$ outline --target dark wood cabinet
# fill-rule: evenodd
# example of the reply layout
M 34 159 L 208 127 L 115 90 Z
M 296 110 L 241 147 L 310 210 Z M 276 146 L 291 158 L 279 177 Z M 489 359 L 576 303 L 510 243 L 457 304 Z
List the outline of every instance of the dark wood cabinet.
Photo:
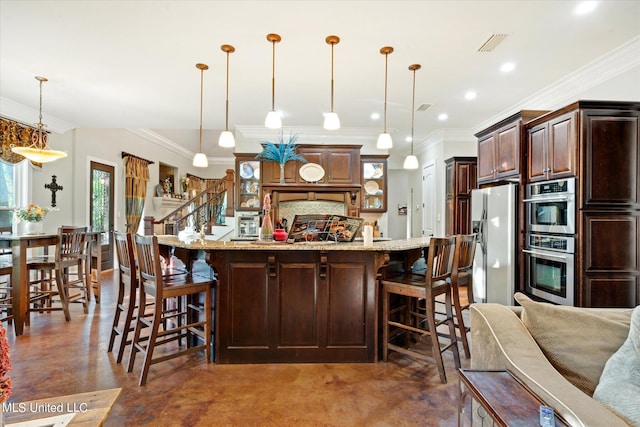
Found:
M 576 170 L 577 146 L 577 112 L 573 111 L 542 123 L 528 128 L 527 148 L 528 160 L 527 174 L 529 182 L 549 180 L 575 176 Z
M 387 212 L 387 188 L 388 174 L 387 163 L 388 155 L 367 155 L 361 157 L 361 183 L 362 187 L 361 202 L 361 212 Z
M 261 206 L 260 195 L 260 184 L 261 162 L 255 158 L 256 153 L 235 153 L 235 209 L 238 211 L 259 211 Z
M 525 166 L 524 159 L 526 135 L 524 131 L 524 123 L 547 112 L 546 111 L 530 110 L 523 110 L 476 134 L 478 141 L 477 178 L 478 184 L 482 184 L 507 180 L 515 180 L 519 181 Z
M 469 234 L 471 231 L 471 190 L 477 187 L 477 157 L 453 157 L 445 161 L 445 178 L 446 200 L 445 225 L 445 231 L 447 235 L 462 234 Z

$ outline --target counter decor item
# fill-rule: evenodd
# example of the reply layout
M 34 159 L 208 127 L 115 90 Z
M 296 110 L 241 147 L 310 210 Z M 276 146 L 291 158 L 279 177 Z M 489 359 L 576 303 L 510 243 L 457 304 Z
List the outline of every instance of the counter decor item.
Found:
M 263 208 L 264 213 L 262 223 L 260 230 L 260 236 L 259 234 L 260 241 L 269 241 L 273 240 L 273 236 L 274 230 L 273 223 L 271 217 L 271 203 L 270 194 L 266 193 L 264 197 Z
M 284 140 L 283 132 L 281 132 L 278 143 L 273 143 L 268 141 L 264 141 L 260 143 L 264 150 L 255 157 L 263 161 L 277 162 L 280 167 L 280 184 L 285 184 L 284 167 L 287 162 L 293 160 L 305 163 L 308 162 L 301 155 L 296 154 L 298 134 L 291 133 L 287 141 Z

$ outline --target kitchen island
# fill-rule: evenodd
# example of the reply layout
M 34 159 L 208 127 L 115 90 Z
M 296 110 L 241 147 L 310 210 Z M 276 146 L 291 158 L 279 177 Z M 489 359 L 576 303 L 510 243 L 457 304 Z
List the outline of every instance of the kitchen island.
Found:
M 429 237 L 376 242 L 366 246 L 361 242 L 346 243 L 314 242 L 295 243 L 227 242 L 201 240 L 182 242 L 175 236 L 157 236 L 162 250 L 166 253 L 171 252 L 190 267 L 204 259 L 215 271 L 217 278 L 214 323 L 215 360 L 219 363 L 281 363 L 373 362 L 377 360 L 378 340 L 378 277 L 388 268 L 408 268 L 428 245 Z

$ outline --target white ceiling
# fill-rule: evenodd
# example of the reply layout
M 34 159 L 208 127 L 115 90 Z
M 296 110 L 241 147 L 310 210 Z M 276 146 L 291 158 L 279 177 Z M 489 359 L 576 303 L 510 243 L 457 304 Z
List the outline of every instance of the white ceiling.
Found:
M 288 129 L 322 127 L 322 114 L 330 109 L 330 47 L 324 37 L 334 34 L 342 39 L 335 47 L 335 106 L 345 130 L 374 134 L 382 130 L 382 120 L 372 121 L 370 114 L 383 112 L 385 58 L 378 51 L 387 44 L 396 50 L 389 56 L 388 127 L 393 132 L 396 149 L 406 151 L 411 127 L 411 63 L 423 65 L 416 75 L 416 107 L 424 103 L 433 104 L 427 111 L 415 113 L 415 141 L 420 141 L 436 130 L 473 128 L 640 35 L 640 1 L 600 1 L 592 13 L 580 16 L 573 13 L 578 1 L 130 1 L 0 1 L 0 113 L 30 124 L 37 121 L 38 83 L 33 76 L 45 76 L 43 109 L 46 123 L 57 123 L 57 131 L 73 128 L 148 128 L 191 150 L 197 149 L 200 101 L 200 72 L 194 65 L 202 61 L 211 67 L 204 75 L 204 126 L 210 141 L 204 152 L 213 157 L 230 153 L 216 147 L 217 134 L 225 124 L 225 55 L 219 47 L 230 43 L 237 49 L 230 57 L 230 129 L 261 126 L 271 105 L 271 46 L 265 35 L 278 32 L 283 38 L 276 46 L 275 108 L 284 112 L 283 123 Z M 491 52 L 477 52 L 481 45 L 494 33 L 508 34 L 505 40 Z M 505 61 L 515 61 L 516 69 L 507 75 L 498 69 Z M 474 101 L 464 100 L 465 92 L 472 89 L 479 94 Z M 445 123 L 436 117 L 443 112 L 450 116 Z M 274 132 L 265 129 L 265 139 Z

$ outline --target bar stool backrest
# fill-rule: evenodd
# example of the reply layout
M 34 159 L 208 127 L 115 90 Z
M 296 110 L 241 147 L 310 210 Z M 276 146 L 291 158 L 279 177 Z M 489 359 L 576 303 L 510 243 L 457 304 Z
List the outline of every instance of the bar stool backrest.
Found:
M 145 287 L 146 292 L 151 291 L 151 294 L 156 296 L 156 300 L 162 301 L 162 266 L 160 261 L 159 246 L 156 236 L 147 236 L 135 235 L 134 239 L 136 248 L 138 266 L 141 284 Z
M 431 237 L 429 244 L 427 259 L 427 268 L 426 273 L 431 272 L 431 282 L 450 279 L 453 270 L 456 241 L 455 235 L 450 237 L 440 238 Z M 429 282 L 429 276 L 427 273 L 426 277 Z
M 114 238 L 120 274 L 130 278 L 135 281 L 137 281 L 137 275 L 135 263 L 135 255 L 131 233 L 114 232 Z
M 470 234 L 466 235 L 457 235 L 458 254 L 454 268 L 458 273 L 463 272 L 468 272 L 472 270 L 474 261 L 477 239 L 477 234 Z
M 76 262 L 85 255 L 86 247 L 86 239 L 85 234 L 87 230 L 87 227 L 74 227 L 64 226 L 58 228 L 58 249 L 56 252 L 56 261 L 63 262 L 69 261 L 72 262 Z

